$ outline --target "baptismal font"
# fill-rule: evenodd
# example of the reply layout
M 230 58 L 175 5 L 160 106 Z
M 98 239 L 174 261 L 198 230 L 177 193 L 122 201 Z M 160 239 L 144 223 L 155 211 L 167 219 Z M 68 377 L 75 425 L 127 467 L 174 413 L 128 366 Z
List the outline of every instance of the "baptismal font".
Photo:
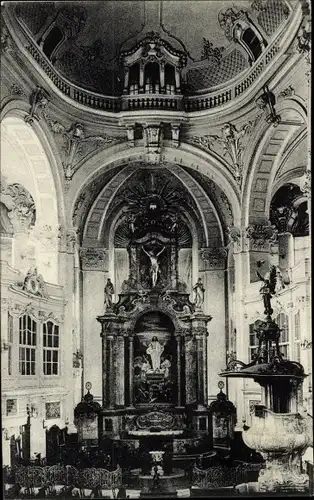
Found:
M 153 174 L 147 174 L 150 188 L 139 200 L 134 199 L 123 215 L 128 238 L 129 276 L 123 283 L 116 303 L 111 302 L 114 291 L 112 281 L 107 282 L 105 290 L 105 312 L 97 318 L 101 325 L 103 372 L 103 403 L 100 415 L 99 443 L 109 439 L 117 449 L 122 447 L 125 455 L 138 456 L 150 455 L 150 459 L 170 455 L 175 460 L 185 456 L 188 447 L 196 457 L 200 449 L 212 454 L 211 417 L 207 404 L 207 324 L 211 318 L 202 311 L 205 290 L 200 279 L 194 287 L 194 295 L 191 301 L 185 284 L 178 279 L 178 226 L 181 222 L 176 204 L 175 208 L 156 191 Z M 154 460 L 159 479 L 165 482 L 161 462 Z M 174 475 L 181 477 L 184 473 L 174 469 Z
M 256 491 L 273 493 L 308 492 L 309 488 L 309 477 L 301 470 L 301 456 L 310 444 L 310 423 L 308 418 L 301 415 L 298 411 L 301 404 L 301 392 L 303 381 L 306 376 L 302 365 L 298 362 L 285 359 L 281 353 L 279 344 L 280 336 L 280 329 L 272 318 L 273 311 L 271 301 L 276 289 L 276 266 L 271 266 L 268 275 L 264 278 L 257 272 L 258 277 L 264 282 L 260 290 L 263 297 L 265 320 L 257 327 L 258 349 L 253 362 L 246 364 L 237 360 L 230 361 L 226 369 L 220 376 L 230 377 L 251 378 L 262 387 L 262 404 L 255 406 L 251 427 L 244 425 L 242 435 L 244 443 L 249 447 L 261 453 L 265 461 L 265 467 L 260 472 Z

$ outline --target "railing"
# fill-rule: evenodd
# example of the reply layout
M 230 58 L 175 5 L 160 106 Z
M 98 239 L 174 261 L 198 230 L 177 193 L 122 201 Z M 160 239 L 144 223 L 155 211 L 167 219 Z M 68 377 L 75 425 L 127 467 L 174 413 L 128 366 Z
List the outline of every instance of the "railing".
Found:
M 20 466 L 14 470 L 6 467 L 3 471 L 3 481 L 5 485 L 15 485 L 15 489 L 19 489 L 19 493 L 33 493 L 39 489 L 44 490 L 48 493 L 54 493 L 71 489 L 88 490 L 106 490 L 120 488 L 122 485 L 122 470 L 118 467 L 116 470 L 112 471 L 106 469 L 96 468 L 77 469 L 72 466 L 66 466 L 56 465 L 49 467 L 44 467 Z
M 202 489 L 213 489 L 215 488 L 235 486 L 239 484 L 246 483 L 252 481 L 257 481 L 258 476 L 263 464 L 245 463 L 238 465 L 229 467 L 227 466 L 213 466 L 207 469 L 203 470 L 195 466 L 194 467 L 192 473 L 192 484 Z
M 242 95 L 248 90 L 273 60 L 280 50 L 282 40 L 286 33 L 286 29 L 282 29 L 281 33 L 277 37 L 266 49 L 257 62 L 251 67 L 225 84 L 207 90 L 202 94 L 193 96 L 150 94 L 124 95 L 120 97 L 115 97 L 105 96 L 79 87 L 60 75 L 44 54 L 20 21 L 18 20 L 19 25 L 23 31 L 24 36 L 27 38 L 27 50 L 50 79 L 57 88 L 64 94 L 76 102 L 93 109 L 111 112 L 147 110 L 153 109 L 159 110 L 195 112 L 205 110 L 210 110 L 221 106 Z

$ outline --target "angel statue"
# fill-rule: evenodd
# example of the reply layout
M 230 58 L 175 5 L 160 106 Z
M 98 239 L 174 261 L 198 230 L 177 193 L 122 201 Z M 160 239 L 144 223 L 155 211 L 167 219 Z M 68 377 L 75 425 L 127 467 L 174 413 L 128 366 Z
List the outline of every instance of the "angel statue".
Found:
M 264 307 L 264 314 L 270 317 L 273 312 L 271 305 L 271 297 L 275 294 L 276 290 L 276 285 L 277 277 L 276 266 L 272 265 L 268 273 L 263 277 L 257 270 L 256 273 L 258 277 L 263 283 L 260 289 L 260 293 L 263 297 Z
M 156 255 L 153 250 L 145 250 L 144 246 L 142 246 L 143 251 L 144 251 L 149 258 L 151 263 L 150 274 L 151 272 L 152 280 L 152 286 L 155 287 L 158 279 L 159 269 L 159 264 L 157 259 L 160 254 L 165 250 L 165 245 Z
M 198 280 L 196 284 L 195 284 L 193 288 L 194 296 L 194 303 L 196 308 L 199 309 L 201 308 L 204 302 L 204 296 L 205 290 L 203 285 L 202 278 L 198 278 Z

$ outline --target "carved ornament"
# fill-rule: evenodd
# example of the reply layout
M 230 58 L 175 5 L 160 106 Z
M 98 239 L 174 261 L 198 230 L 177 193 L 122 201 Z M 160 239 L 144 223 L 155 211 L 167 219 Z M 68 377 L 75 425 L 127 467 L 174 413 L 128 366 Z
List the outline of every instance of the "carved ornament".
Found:
M 220 26 L 223 30 L 228 40 L 231 41 L 233 40 L 233 27 L 236 21 L 241 18 L 246 17 L 246 12 L 244 9 L 240 9 L 235 5 L 231 8 L 229 8 L 224 11 L 219 11 L 218 19 Z
M 268 224 L 258 224 L 252 225 L 246 228 L 246 235 L 248 239 L 252 241 L 252 247 L 255 249 L 262 249 L 265 245 L 274 244 L 277 242 L 277 238 L 278 232 L 275 226 L 270 224 L 270 220 Z
M 219 269 L 225 266 L 225 260 L 227 256 L 227 252 L 225 248 L 217 247 L 219 248 L 205 248 L 201 249 L 201 253 L 200 253 L 202 261 L 204 262 L 206 269 L 217 268 Z
M 222 47 L 214 47 L 212 43 L 208 40 L 205 38 L 203 38 L 203 47 L 201 56 L 201 60 L 205 60 L 205 59 L 209 60 L 213 60 L 218 64 L 220 64 L 223 54 L 224 50 L 225 52 L 225 47 L 221 46 Z
M 49 102 L 50 95 L 41 87 L 37 87 L 35 91 L 32 94 L 30 100 L 31 104 L 31 108 L 29 114 L 25 116 L 24 121 L 30 125 L 32 125 L 36 119 L 38 121 L 40 118 L 38 114 L 38 110 L 44 111 Z
M 289 87 L 288 87 L 280 92 L 278 95 L 278 97 L 287 98 L 292 96 L 295 95 L 295 90 L 290 84 Z
M 239 131 L 235 125 L 231 123 L 227 123 L 222 127 L 220 136 L 216 135 L 194 136 L 190 138 L 192 142 L 199 145 L 205 149 L 213 151 L 216 143 L 220 144 L 223 149 L 223 154 L 227 156 L 232 167 L 232 173 L 239 186 L 242 182 L 243 168 L 243 157 L 244 147 L 242 141 L 243 137 L 247 134 L 249 134 L 254 130 L 255 126 L 259 119 L 258 116 L 254 121 L 250 121 L 246 124 L 241 126 Z
M 303 193 L 309 198 L 311 197 L 311 170 L 307 168 L 304 174 L 301 179 L 300 188 Z
M 145 415 L 142 415 L 137 418 L 136 424 L 139 429 L 143 429 L 158 428 L 167 430 L 172 428 L 175 424 L 175 420 L 174 416 L 169 413 L 154 411 L 156 412 L 151 412 Z
M 107 147 L 120 142 L 124 140 L 124 137 L 118 136 L 110 136 L 106 134 L 95 136 L 86 136 L 84 126 L 79 123 L 72 124 L 69 129 L 56 120 L 52 120 L 48 115 L 45 115 L 46 122 L 54 134 L 62 136 L 64 142 L 63 151 L 66 157 L 66 161 L 63 164 L 65 179 L 70 181 L 77 170 L 80 160 L 89 154 L 96 151 L 100 147 Z
M 82 261 L 82 264 L 85 269 L 93 270 L 104 270 L 105 258 L 106 254 L 106 250 L 104 249 L 90 247 L 80 248 L 80 257 Z
M 35 225 L 36 215 L 35 203 L 30 193 L 19 183 L 9 184 L 2 182 L 1 185 L 1 199 L 8 210 L 8 216 L 12 224 L 15 233 L 26 233 L 31 227 Z

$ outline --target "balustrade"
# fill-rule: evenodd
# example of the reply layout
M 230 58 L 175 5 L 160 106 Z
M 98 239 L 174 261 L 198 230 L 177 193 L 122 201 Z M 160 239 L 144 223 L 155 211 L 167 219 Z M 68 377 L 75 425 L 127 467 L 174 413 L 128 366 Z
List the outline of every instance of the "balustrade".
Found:
M 195 96 L 188 96 L 165 94 L 139 94 L 131 92 L 129 96 L 124 94 L 122 97 L 113 97 L 101 95 L 81 88 L 68 81 L 62 76 L 58 72 L 48 60 L 39 47 L 25 30 L 22 24 L 19 25 L 28 41 L 27 50 L 58 89 L 65 95 L 77 102 L 90 108 L 110 112 L 147 110 L 152 109 L 157 109 L 173 111 L 179 111 L 194 112 L 214 109 L 227 103 L 248 91 L 252 85 L 263 72 L 280 50 L 282 44 L 281 42 L 286 30 L 282 31 L 274 42 L 270 44 L 258 60 L 251 68 L 240 75 L 230 83 L 226 82 L 225 87 L 218 90 L 210 90 L 203 94 Z

